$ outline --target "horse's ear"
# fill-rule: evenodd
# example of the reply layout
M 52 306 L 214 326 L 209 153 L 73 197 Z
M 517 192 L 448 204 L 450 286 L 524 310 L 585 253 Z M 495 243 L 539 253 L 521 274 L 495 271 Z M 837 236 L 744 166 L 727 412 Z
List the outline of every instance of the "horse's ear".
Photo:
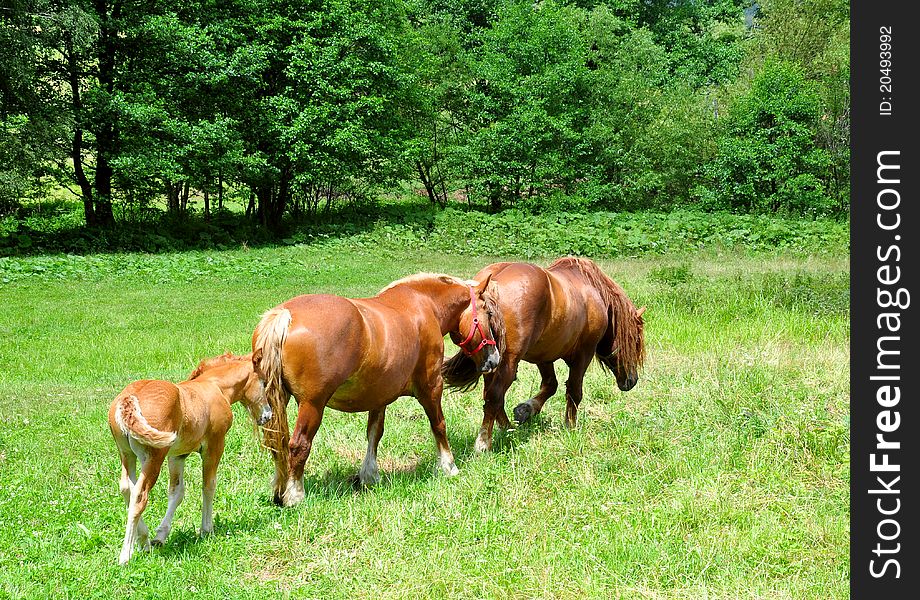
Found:
M 641 318 L 644 312 L 646 311 L 647 307 L 648 306 L 644 306 L 638 309 L 636 314 L 637 318 Z
M 477 283 L 476 285 L 478 292 L 484 292 L 488 287 L 490 281 L 492 277 L 492 273 L 490 271 L 483 281 Z

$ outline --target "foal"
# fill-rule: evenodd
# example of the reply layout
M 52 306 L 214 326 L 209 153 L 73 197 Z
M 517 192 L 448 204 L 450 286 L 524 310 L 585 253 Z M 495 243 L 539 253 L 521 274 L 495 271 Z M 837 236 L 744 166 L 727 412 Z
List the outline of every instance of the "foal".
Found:
M 264 399 L 261 382 L 253 370 L 251 355 L 235 356 L 229 353 L 203 360 L 186 381 L 178 384 L 157 380 L 140 380 L 129 385 L 115 398 L 109 409 L 108 423 L 118 449 L 122 465 L 120 489 L 128 507 L 127 525 L 119 562 L 124 565 L 131 557 L 137 540 L 145 550 L 150 545 L 148 529 L 142 518 L 150 490 L 156 482 L 164 461 L 168 458 L 169 480 L 169 497 L 167 510 L 153 540 L 154 545 L 163 545 L 169 533 L 173 516 L 184 495 L 184 463 L 189 453 L 198 452 L 202 456 L 203 493 L 201 535 L 208 535 L 213 529 L 212 513 L 218 463 L 224 450 L 224 438 L 232 423 L 231 403 L 241 400 L 258 426 L 265 424 L 272 416 L 271 408 Z M 137 458 L 142 462 L 140 476 L 135 471 Z

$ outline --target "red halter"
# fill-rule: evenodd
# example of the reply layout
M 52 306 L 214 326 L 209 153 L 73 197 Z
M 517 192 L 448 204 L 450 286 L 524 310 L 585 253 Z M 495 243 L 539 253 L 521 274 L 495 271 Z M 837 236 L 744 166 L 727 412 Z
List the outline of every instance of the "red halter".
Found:
M 472 286 L 470 286 L 470 307 L 473 313 L 473 325 L 469 334 L 464 341 L 457 344 L 465 354 L 469 356 L 473 356 L 488 345 L 496 346 L 496 342 L 488 338 L 478 318 L 478 312 L 476 304 L 475 294 Z M 476 331 L 480 332 L 481 341 L 475 350 L 470 351 L 465 347 L 472 339 Z

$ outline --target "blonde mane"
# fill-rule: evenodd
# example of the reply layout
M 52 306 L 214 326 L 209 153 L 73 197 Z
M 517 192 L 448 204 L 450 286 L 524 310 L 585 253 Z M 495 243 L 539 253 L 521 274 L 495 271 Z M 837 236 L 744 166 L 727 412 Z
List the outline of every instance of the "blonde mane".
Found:
M 187 380 L 193 380 L 200 376 L 206 371 L 216 367 L 221 366 L 230 362 L 246 360 L 250 360 L 252 354 L 242 355 L 235 355 L 229 351 L 221 355 L 201 360 L 197 367 L 191 373 Z
M 402 285 L 406 285 L 438 279 L 445 283 L 467 286 L 473 283 L 453 276 L 441 273 L 432 273 L 424 272 L 407 276 L 392 282 L 378 292 L 378 296 L 394 288 Z

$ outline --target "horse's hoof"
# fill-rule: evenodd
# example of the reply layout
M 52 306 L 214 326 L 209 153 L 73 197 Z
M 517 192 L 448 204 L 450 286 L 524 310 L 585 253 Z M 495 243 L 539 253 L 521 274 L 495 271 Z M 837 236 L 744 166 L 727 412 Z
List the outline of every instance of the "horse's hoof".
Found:
M 369 472 L 360 471 L 357 478 L 358 487 L 365 489 L 370 488 L 378 484 L 381 479 L 379 471 Z
M 474 451 L 478 453 L 486 452 L 491 450 L 491 440 L 482 438 L 478 436 L 474 444 Z
M 449 465 L 442 467 L 444 473 L 446 477 L 453 477 L 459 475 L 459 470 L 455 464 L 451 463 Z
M 282 505 L 285 507 L 291 507 L 301 502 L 305 497 L 305 491 L 302 482 L 298 480 L 290 479 L 282 496 Z
M 519 424 L 523 424 L 533 416 L 534 412 L 532 407 L 527 401 L 516 406 L 513 412 L 515 420 Z
M 161 547 L 165 545 L 165 539 L 155 538 L 151 541 L 151 546 L 154 547 Z

